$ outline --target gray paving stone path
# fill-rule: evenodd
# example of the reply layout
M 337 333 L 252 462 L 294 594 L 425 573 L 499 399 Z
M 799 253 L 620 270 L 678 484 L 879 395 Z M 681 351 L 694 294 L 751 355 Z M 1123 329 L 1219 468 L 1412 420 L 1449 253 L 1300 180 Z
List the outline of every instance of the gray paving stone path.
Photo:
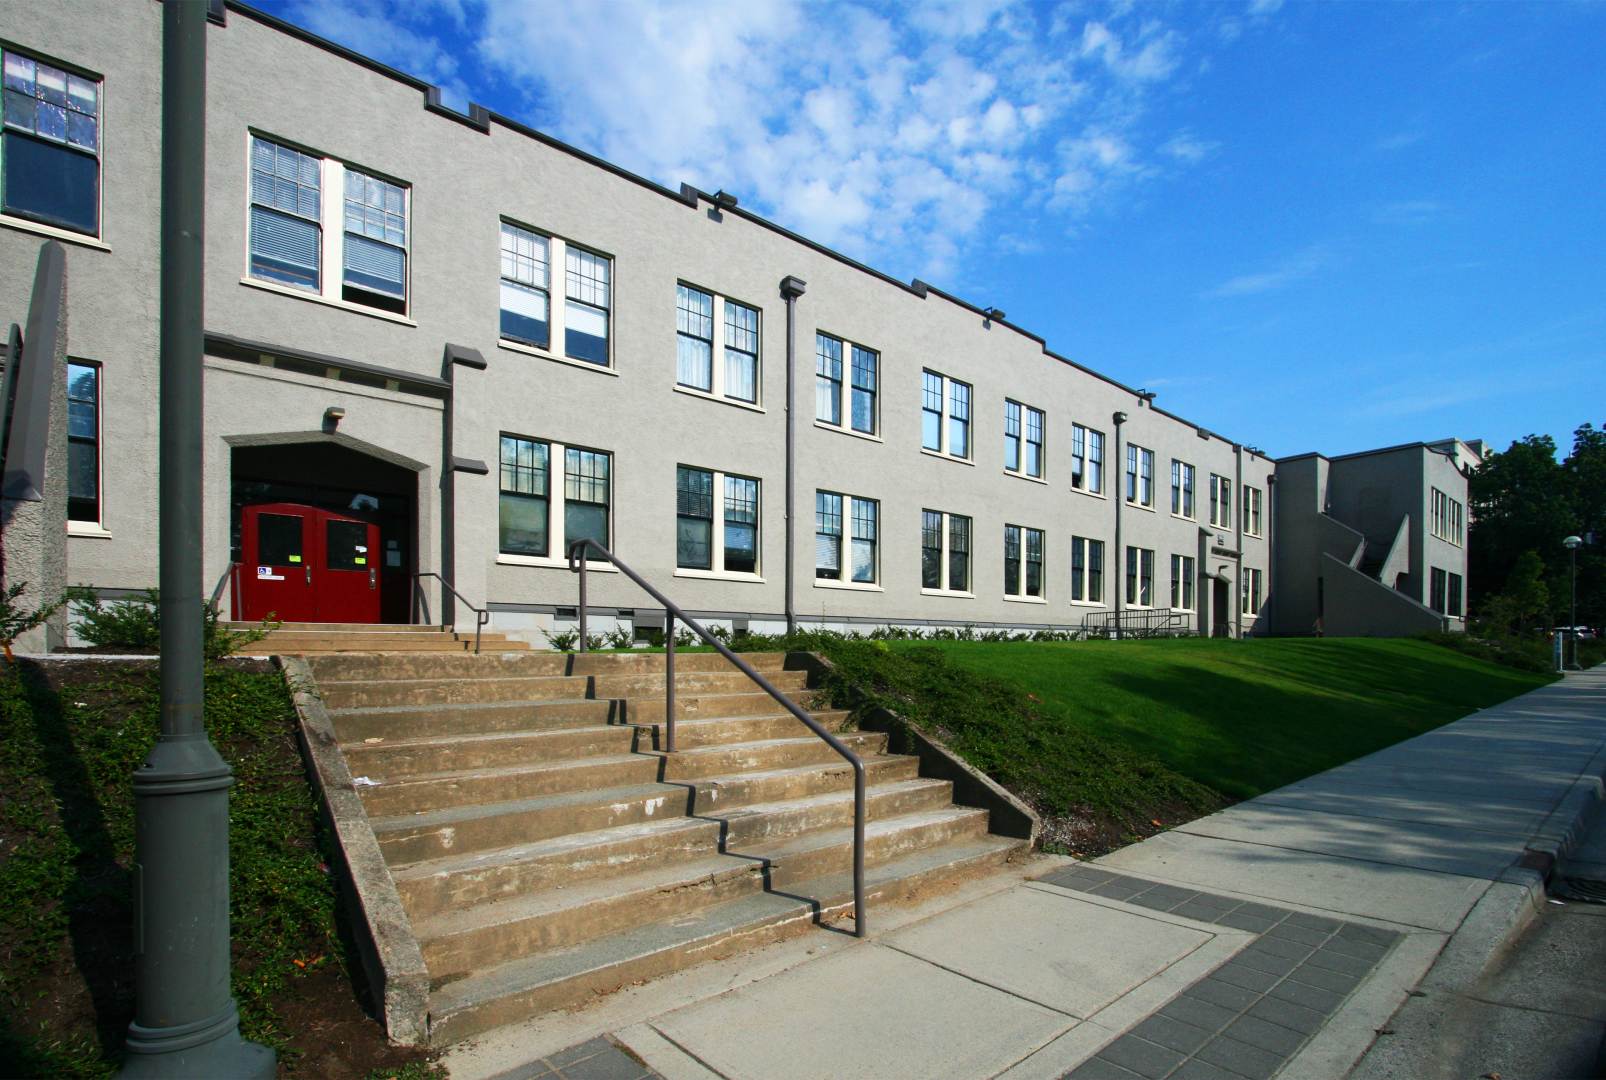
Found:
M 660 1074 L 649 1068 L 609 1038 L 599 1036 L 495 1076 L 494 1080 L 662 1080 Z
M 1062 868 L 1039 879 L 1046 883 L 1260 935 L 1220 967 L 1193 983 L 1161 1009 L 1100 1049 L 1097 1054 L 1064 1075 L 1071 1080 L 1212 1080 L 1265 1080 L 1278 1072 L 1330 1018 L 1402 937 L 1398 932 L 1146 880 L 1088 865 Z

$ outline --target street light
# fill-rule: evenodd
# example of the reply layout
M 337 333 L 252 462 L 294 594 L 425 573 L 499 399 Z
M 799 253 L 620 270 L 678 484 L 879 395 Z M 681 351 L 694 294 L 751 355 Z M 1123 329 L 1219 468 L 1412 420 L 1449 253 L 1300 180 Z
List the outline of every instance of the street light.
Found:
M 1576 601 L 1576 551 L 1583 542 L 1578 535 L 1570 535 L 1563 540 L 1563 545 L 1568 549 L 1570 558 L 1570 588 L 1571 594 L 1569 628 L 1569 636 L 1572 641 L 1572 669 L 1578 669 Z

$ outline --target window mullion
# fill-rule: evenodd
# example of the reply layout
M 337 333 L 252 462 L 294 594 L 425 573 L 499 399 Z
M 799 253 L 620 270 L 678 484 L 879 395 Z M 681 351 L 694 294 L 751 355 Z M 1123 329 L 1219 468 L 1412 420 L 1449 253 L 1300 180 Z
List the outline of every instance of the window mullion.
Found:
M 712 553 L 710 559 L 710 569 L 714 572 L 724 572 L 724 529 L 726 512 L 725 497 L 725 474 L 720 471 L 713 471 L 712 525 L 711 534 Z M 716 312 L 719 302 L 716 298 Z
M 721 294 L 711 293 L 712 300 L 710 336 L 710 364 L 711 370 L 710 393 L 717 397 L 725 397 L 725 351 L 728 345 L 724 320 L 724 310 L 725 298 Z M 723 483 L 717 478 L 723 475 L 716 473 L 716 482 Z
M 548 351 L 557 356 L 567 356 L 564 346 L 566 330 L 566 311 L 568 299 L 566 241 L 554 236 L 548 238 L 548 316 L 549 320 L 548 339 Z
M 566 445 L 553 440 L 549 445 L 548 464 L 549 552 L 556 558 L 567 561 L 567 547 L 565 513 L 567 485 L 567 474 Z
M 320 246 L 323 264 L 320 268 L 320 294 L 328 298 L 341 298 L 344 273 L 344 186 L 345 167 L 342 162 L 324 157 L 320 162 L 320 218 L 322 233 Z
M 940 569 L 939 588 L 945 591 L 949 590 L 951 586 L 950 569 L 950 556 L 951 538 L 949 522 L 950 515 L 942 512 L 939 517 L 941 532 L 941 540 L 939 564 Z

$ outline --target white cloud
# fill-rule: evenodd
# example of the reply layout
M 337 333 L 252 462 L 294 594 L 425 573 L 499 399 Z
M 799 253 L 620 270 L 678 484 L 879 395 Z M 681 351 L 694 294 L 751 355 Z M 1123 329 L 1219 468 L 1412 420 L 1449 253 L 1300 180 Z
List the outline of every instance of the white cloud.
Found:
M 1250 0 L 1248 7 L 1248 12 L 1251 16 L 1268 15 L 1277 11 L 1283 6 L 1284 0 Z
M 1373 219 L 1377 224 L 1398 226 L 1424 224 L 1439 217 L 1446 208 L 1438 200 L 1426 199 L 1396 201 L 1382 204 L 1373 211 Z
M 1312 276 L 1331 261 L 1331 253 L 1324 247 L 1314 246 L 1289 256 L 1265 270 L 1234 277 L 1206 291 L 1204 295 L 1215 299 L 1259 294 L 1284 288 Z
M 1191 164 L 1201 161 L 1215 153 L 1220 148 L 1218 143 L 1202 139 L 1189 132 L 1183 132 L 1174 136 L 1161 145 L 1160 151 L 1179 162 Z

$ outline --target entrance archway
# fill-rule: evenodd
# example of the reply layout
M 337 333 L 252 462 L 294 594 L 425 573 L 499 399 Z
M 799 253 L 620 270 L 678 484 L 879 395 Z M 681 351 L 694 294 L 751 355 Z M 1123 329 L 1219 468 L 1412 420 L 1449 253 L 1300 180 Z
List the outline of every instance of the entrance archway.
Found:
M 349 446 L 337 437 L 320 440 L 232 446 L 231 455 L 230 559 L 241 564 L 242 581 L 257 572 L 257 567 L 244 565 L 244 510 L 271 504 L 295 504 L 378 527 L 374 550 L 363 554 L 375 569 L 379 596 L 377 622 L 405 623 L 410 621 L 412 581 L 417 568 L 418 526 L 417 471 Z

